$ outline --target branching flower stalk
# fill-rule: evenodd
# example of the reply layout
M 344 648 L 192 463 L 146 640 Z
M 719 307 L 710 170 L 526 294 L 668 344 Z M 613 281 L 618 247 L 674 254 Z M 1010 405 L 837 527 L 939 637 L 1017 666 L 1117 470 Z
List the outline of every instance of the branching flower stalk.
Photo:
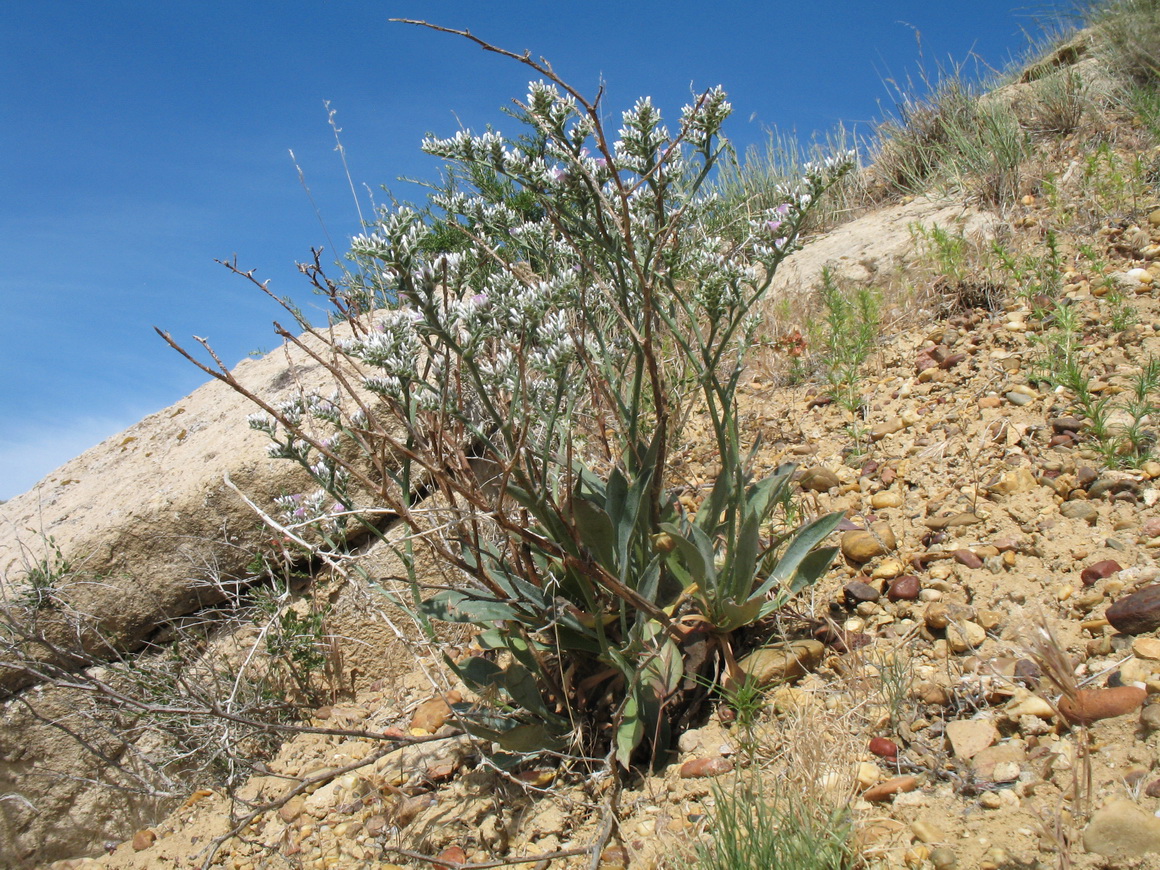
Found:
M 617 139 L 604 128 L 600 96 L 590 101 L 555 75 L 549 64 L 497 48 L 462 30 L 453 32 L 532 68 L 540 75 L 512 113 L 528 130 L 513 140 L 492 131 L 424 139 L 423 150 L 446 161 L 445 180 L 422 209 L 398 204 L 383 209 L 352 242 L 346 278 L 332 283 L 316 262 L 303 270 L 346 322 L 322 331 L 299 319 L 305 337 L 277 331 L 331 374 L 338 390 L 272 405 L 244 388 L 224 366 L 201 363 L 162 333 L 177 350 L 260 406 L 249 424 L 271 436 L 270 455 L 302 464 L 320 488 L 282 506 L 317 522 L 317 539 L 339 551 L 368 534 L 384 539 L 384 511 L 470 580 L 451 588 L 423 589 L 412 572 L 411 605 L 421 617 L 476 624 L 482 646 L 505 654 L 448 664 L 482 696 L 501 699 L 496 709 L 460 711 L 474 732 L 515 753 L 573 747 L 588 757 L 610 744 L 624 766 L 646 745 L 658 758 L 689 708 L 703 669 L 736 683 L 733 632 L 763 618 L 825 572 L 834 551 L 817 547 L 837 518 L 817 519 L 798 532 L 769 536 L 767 520 L 790 484 L 790 466 L 756 483 L 737 415 L 737 387 L 757 323 L 754 313 L 780 263 L 795 247 L 808 210 L 853 163 L 849 154 L 807 165 L 803 179 L 785 186 L 782 203 L 750 221 L 748 237 L 729 242 L 708 230 L 713 199 L 702 188 L 727 147 L 720 130 L 731 110 L 723 89 L 711 88 L 685 107 L 673 133 L 647 97 L 623 113 Z M 720 468 L 707 504 L 693 516 L 682 511 L 673 492 L 670 453 L 682 419 L 700 412 L 711 422 Z

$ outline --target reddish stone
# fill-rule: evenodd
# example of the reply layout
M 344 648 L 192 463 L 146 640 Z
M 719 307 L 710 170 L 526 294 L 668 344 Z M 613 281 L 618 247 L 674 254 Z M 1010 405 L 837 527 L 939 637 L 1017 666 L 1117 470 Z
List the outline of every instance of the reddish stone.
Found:
M 437 860 L 442 866 L 453 866 L 466 864 L 468 860 L 464 849 L 457 846 L 453 846 L 444 850 L 438 855 Z
M 898 754 L 898 746 L 894 741 L 881 737 L 873 737 L 869 743 L 869 748 L 870 752 L 877 756 L 892 760 L 896 758 Z
M 1058 709 L 1070 723 L 1089 725 L 1098 720 L 1120 716 L 1132 712 L 1142 706 L 1147 694 L 1144 689 L 1133 686 L 1121 686 L 1113 688 L 1081 689 L 1077 691 L 1074 701 L 1065 696 L 1058 701 Z
M 983 566 L 983 560 L 968 549 L 960 549 L 953 552 L 954 559 L 961 564 L 969 568 L 979 568 Z
M 1114 560 L 1104 560 L 1086 567 L 1081 573 L 1081 581 L 1084 586 L 1091 586 L 1099 580 L 1106 578 L 1122 570 L 1121 565 Z
M 1079 431 L 1083 428 L 1084 422 L 1074 417 L 1063 417 L 1061 418 L 1055 418 L 1050 421 L 1050 425 L 1053 432 L 1057 434 L 1074 433 Z
M 869 802 L 884 802 L 896 794 L 915 790 L 918 786 L 918 781 L 916 777 L 907 775 L 893 778 L 876 784 L 862 793 L 862 797 Z
M 719 756 L 695 759 L 685 762 L 681 767 L 678 775 L 682 778 L 692 778 L 715 777 L 733 770 L 733 764 L 729 759 Z
M 892 581 L 889 586 L 887 596 L 890 601 L 911 600 L 916 600 L 921 590 L 921 583 L 918 577 L 914 575 L 903 575 Z
M 1105 616 L 1114 628 L 1121 633 L 1134 635 L 1148 632 L 1160 627 L 1160 584 L 1146 587 L 1119 600 L 1106 610 Z

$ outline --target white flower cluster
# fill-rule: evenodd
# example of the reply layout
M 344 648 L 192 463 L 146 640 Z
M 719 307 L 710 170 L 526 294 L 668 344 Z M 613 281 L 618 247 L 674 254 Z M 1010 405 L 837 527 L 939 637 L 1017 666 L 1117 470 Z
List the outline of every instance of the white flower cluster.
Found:
M 720 86 L 716 86 L 707 92 L 698 103 L 684 106 L 682 113 L 682 126 L 687 140 L 695 147 L 702 148 L 707 146 L 713 137 L 717 135 L 724 122 L 732 112 L 732 106 L 726 98 L 726 94 Z

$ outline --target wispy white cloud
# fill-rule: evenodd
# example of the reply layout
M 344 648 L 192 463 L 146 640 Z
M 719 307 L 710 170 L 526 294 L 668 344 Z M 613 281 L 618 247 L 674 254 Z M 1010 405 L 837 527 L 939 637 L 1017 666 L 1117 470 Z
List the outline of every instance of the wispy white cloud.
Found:
M 0 500 L 7 500 L 28 490 L 55 469 L 106 438 L 123 430 L 142 419 L 147 412 L 115 417 L 80 417 L 63 426 L 59 421 L 42 427 L 28 425 L 16 431 L 0 435 Z

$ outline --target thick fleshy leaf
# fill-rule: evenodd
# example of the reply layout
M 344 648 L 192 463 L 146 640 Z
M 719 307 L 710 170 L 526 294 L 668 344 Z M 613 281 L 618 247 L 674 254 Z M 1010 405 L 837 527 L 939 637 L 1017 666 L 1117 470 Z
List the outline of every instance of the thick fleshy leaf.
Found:
M 546 707 L 536 679 L 529 670 L 519 663 L 513 663 L 505 669 L 502 684 L 515 703 L 551 723 L 559 725 L 563 721 Z
M 706 563 L 701 551 L 695 543 L 684 535 L 678 527 L 671 523 L 665 523 L 660 526 L 661 530 L 669 536 L 674 545 L 674 551 L 669 560 L 671 570 L 677 568 L 674 563 L 678 563 L 683 571 L 689 578 L 685 585 L 698 584 L 704 582 L 706 571 Z
M 503 684 L 504 672 L 500 666 L 488 659 L 480 657 L 472 657 L 455 666 L 456 672 L 467 684 L 477 689 L 485 689 Z
M 817 519 L 803 527 L 798 531 L 770 574 L 770 578 L 782 583 L 796 572 L 802 562 L 816 546 L 836 528 L 845 514 L 836 512 Z
M 469 732 L 478 737 L 494 742 L 509 752 L 528 753 L 560 749 L 562 743 L 560 736 L 553 734 L 543 723 L 523 723 L 506 730 L 496 730 L 470 722 L 467 727 Z
M 586 498 L 577 494 L 573 499 L 572 506 L 573 517 L 582 541 L 585 546 L 605 569 L 614 574 L 619 573 L 616 561 L 616 534 L 613 527 L 613 523 L 607 512 Z
M 485 624 L 495 621 L 520 620 L 520 614 L 507 602 L 492 598 L 472 596 L 458 590 L 446 590 L 421 603 L 422 612 L 429 617 L 446 622 L 457 623 Z
M 644 736 L 644 724 L 640 717 L 640 709 L 635 693 L 627 698 L 623 710 L 620 723 L 615 736 L 615 753 L 617 761 L 626 769 L 630 767 L 632 755 Z

